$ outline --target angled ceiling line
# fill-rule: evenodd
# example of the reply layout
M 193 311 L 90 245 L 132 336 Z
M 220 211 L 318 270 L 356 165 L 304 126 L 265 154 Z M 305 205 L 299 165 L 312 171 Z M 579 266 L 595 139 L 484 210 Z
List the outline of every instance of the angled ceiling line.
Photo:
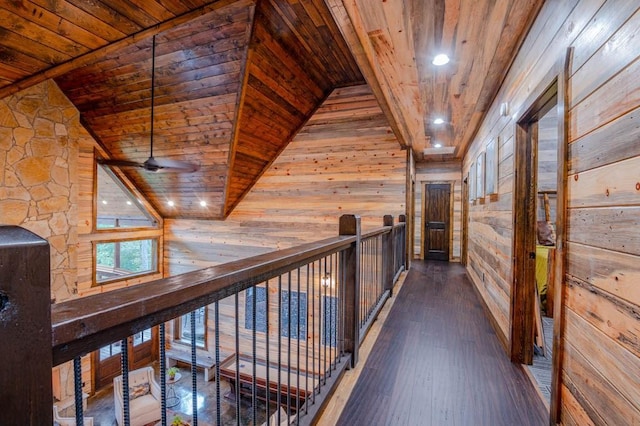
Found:
M 346 41 L 354 58 L 386 117 L 400 145 L 404 149 L 411 148 L 411 141 L 409 136 L 409 132 L 403 120 L 399 120 L 393 110 L 392 104 L 385 94 L 383 86 L 378 78 L 374 65 L 369 59 L 372 54 L 370 49 L 362 41 L 355 27 L 354 19 L 348 11 L 342 0 L 325 0 L 326 3 L 342 35 Z
M 305 118 L 297 129 L 293 129 L 290 134 L 286 139 L 286 143 L 282 144 L 256 177 L 252 183 L 245 190 L 229 207 L 225 217 L 226 218 L 245 197 L 251 190 L 264 174 L 278 158 L 281 154 L 295 137 L 305 126 L 319 108 L 320 108 L 335 89 L 331 89 L 326 91 L 324 96 Z M 230 168 L 229 174 L 233 173 L 231 168 Z
M 256 22 L 256 14 L 259 4 L 262 0 L 257 0 L 254 5 L 250 18 L 251 22 L 251 26 L 248 32 L 248 41 L 246 45 L 243 65 L 241 70 L 242 80 L 237 96 L 236 102 L 235 115 L 228 154 L 227 165 L 227 170 L 222 197 L 223 203 L 221 207 L 221 217 L 225 219 L 232 210 L 227 209 L 229 193 L 229 189 L 234 168 L 235 158 L 240 132 L 239 125 L 243 112 L 244 100 L 246 93 L 249 76 L 249 70 L 256 41 L 253 35 L 255 30 Z
M 183 14 L 130 35 L 121 39 L 49 68 L 4 87 L 0 88 L 0 99 L 35 85 L 49 79 L 54 78 L 79 67 L 93 63 L 96 59 L 136 43 L 142 40 L 190 21 L 200 16 L 219 11 L 224 8 L 231 5 L 240 5 L 244 4 L 248 7 L 255 3 L 254 0 L 220 0 L 208 4 L 192 11 Z

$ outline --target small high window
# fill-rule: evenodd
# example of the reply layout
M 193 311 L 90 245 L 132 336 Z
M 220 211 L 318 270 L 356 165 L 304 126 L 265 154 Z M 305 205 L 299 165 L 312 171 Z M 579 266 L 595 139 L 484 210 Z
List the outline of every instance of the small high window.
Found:
M 147 212 L 140 200 L 135 197 L 126 187 L 113 173 L 108 167 L 98 164 L 96 176 L 97 181 L 96 204 L 96 229 L 101 230 L 119 228 L 133 228 L 156 227 L 157 223 L 153 216 Z

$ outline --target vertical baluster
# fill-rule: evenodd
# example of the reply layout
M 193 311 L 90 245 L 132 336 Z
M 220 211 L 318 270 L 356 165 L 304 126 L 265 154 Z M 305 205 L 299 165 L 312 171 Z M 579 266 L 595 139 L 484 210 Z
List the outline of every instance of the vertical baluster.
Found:
M 321 284 L 321 262 L 322 261 L 318 260 L 318 267 L 316 268 L 316 262 L 312 263 L 312 274 L 313 278 L 312 283 L 312 311 L 314 314 L 312 318 L 312 322 L 311 326 L 312 334 L 316 334 L 316 330 L 315 326 L 317 314 L 315 308 L 315 300 L 316 278 L 316 270 L 318 274 L 317 278 L 317 282 Z M 316 352 L 316 339 L 320 345 L 321 339 L 321 334 L 317 334 L 317 338 L 313 338 L 312 343 L 312 376 L 315 381 L 316 373 L 316 364 L 315 360 L 317 355 Z M 316 387 L 314 384 L 312 395 L 312 401 L 315 405 Z M 318 312 L 320 312 L 321 308 L 318 308 Z
M 128 345 L 127 338 L 121 340 L 121 359 L 122 381 L 123 404 L 124 416 L 123 415 L 124 426 L 130 426 L 130 414 L 129 391 L 129 377 L 128 354 Z
M 308 334 L 307 339 L 305 343 L 305 405 L 305 415 L 309 411 L 307 410 L 309 398 L 308 391 L 309 387 L 308 383 L 309 379 L 309 338 L 312 334 L 313 328 L 309 331 L 308 323 L 307 328 Z M 310 276 L 311 268 L 310 264 L 306 264 L 306 293 L 309 302 L 310 286 Z M 311 302 L 312 306 L 311 310 L 312 318 L 315 314 L 313 308 L 313 294 L 312 297 Z
M 325 366 L 326 362 L 326 339 L 324 339 L 324 335 L 322 333 L 324 332 L 323 327 L 326 331 L 326 287 L 321 285 L 320 292 L 320 296 L 322 311 L 321 316 L 321 320 L 319 326 L 319 335 L 323 337 L 322 342 L 319 358 L 319 372 L 320 374 L 319 381 L 321 387 L 325 382 L 326 374 Z M 327 259 L 325 256 L 323 259 L 323 276 L 327 276 Z
M 82 386 L 82 382 L 81 359 L 79 356 L 74 358 L 73 362 L 74 374 L 74 388 L 75 406 L 75 410 L 76 424 L 80 425 L 84 425 L 83 415 L 84 417 L 83 409 Z
M 214 316 L 215 328 L 215 357 L 216 367 L 215 365 L 216 373 L 216 425 L 222 425 L 221 415 L 220 374 L 220 352 L 219 315 L 219 303 L 217 300 L 215 303 L 215 312 Z
M 270 333 L 269 315 L 270 311 L 269 290 L 269 281 L 267 280 L 265 284 L 265 309 L 266 333 L 265 337 L 266 349 L 266 386 L 267 384 L 266 393 L 266 423 L 269 424 L 270 414 L 270 398 L 271 394 L 270 381 L 270 341 L 269 337 Z
M 235 363 L 236 367 L 235 382 L 236 419 L 236 423 L 238 426 L 241 424 L 240 419 L 240 407 L 241 403 L 240 398 L 240 389 L 241 385 L 240 378 L 240 363 L 239 354 L 240 350 L 239 343 L 239 294 L 236 292 L 234 297 L 235 303 Z
M 280 412 L 281 402 L 281 380 L 282 342 L 282 338 L 281 334 L 282 330 L 282 278 L 281 274 L 278 278 L 278 321 L 277 346 L 278 350 L 277 363 L 277 393 L 276 397 L 277 405 L 277 424 L 281 424 L 282 421 Z
M 163 323 L 159 325 L 159 348 L 160 366 L 160 373 L 161 401 L 161 425 L 166 426 L 167 422 L 166 403 L 166 359 L 165 348 L 166 343 L 165 324 Z
M 297 312 L 297 327 L 298 333 L 297 337 L 296 366 L 297 375 L 296 373 L 296 400 L 295 402 L 297 411 L 299 409 L 300 395 L 300 376 L 301 372 L 300 363 L 300 344 L 302 335 L 301 332 L 301 323 L 300 319 L 301 315 L 301 285 L 300 281 L 301 279 L 300 266 L 297 269 L 297 291 L 298 295 Z M 298 424 L 299 416 L 296 416 L 296 423 Z
M 197 411 L 197 363 L 196 351 L 197 349 L 196 342 L 196 310 L 191 313 L 190 329 L 191 327 L 191 364 L 192 386 L 192 412 L 193 426 L 197 426 L 198 422 Z M 203 308 L 206 309 L 206 306 Z
M 256 342 L 256 333 L 257 301 L 257 286 L 253 286 L 252 311 L 253 313 L 252 318 L 252 420 L 254 425 L 258 424 L 257 423 L 257 385 L 256 381 L 257 371 Z M 267 382 L 267 390 L 268 388 L 268 380 Z
M 288 317 L 287 326 L 288 330 L 287 343 L 287 395 L 286 399 L 287 409 L 287 417 L 288 419 L 291 407 L 291 369 L 290 371 L 291 363 L 291 339 L 292 335 L 291 318 L 291 303 L 292 299 L 291 280 L 291 274 L 290 270 L 287 274 L 287 286 L 288 290 L 287 307 Z

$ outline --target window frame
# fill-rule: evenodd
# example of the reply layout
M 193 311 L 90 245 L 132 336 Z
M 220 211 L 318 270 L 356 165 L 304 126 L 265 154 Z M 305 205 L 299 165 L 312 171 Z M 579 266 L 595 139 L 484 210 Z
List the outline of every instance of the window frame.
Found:
M 161 226 L 161 221 L 157 215 L 144 200 L 144 198 L 129 183 L 125 181 L 121 175 L 107 166 L 103 166 L 96 161 L 101 156 L 94 155 L 93 197 L 92 228 L 92 232 L 96 234 L 104 233 L 125 232 L 135 232 L 155 230 L 159 230 Z M 102 168 L 123 191 L 129 200 L 133 202 L 140 201 L 142 208 L 141 213 L 147 217 L 154 225 L 147 226 L 125 227 L 103 228 L 98 228 L 98 211 L 99 207 L 98 192 L 98 168 Z M 130 197 L 126 194 L 129 193 Z
M 199 309 L 203 309 L 203 325 L 204 329 L 203 338 L 203 345 L 198 344 L 198 342 L 196 339 L 196 348 L 201 349 L 207 350 L 208 346 L 208 329 L 207 325 L 208 321 L 208 305 L 203 306 L 203 307 L 195 309 L 195 310 L 179 316 L 173 320 L 173 342 L 177 344 L 184 345 L 190 345 L 191 343 L 190 339 L 183 339 L 182 332 L 182 322 L 184 317 L 191 314 Z
M 160 251 L 161 253 L 160 238 L 157 236 L 140 236 L 136 237 L 101 240 L 96 240 L 92 242 L 92 260 L 93 265 L 92 270 L 92 278 L 93 286 L 101 286 L 118 282 L 160 273 Z M 98 264 L 97 259 L 97 246 L 100 244 L 118 244 L 131 241 L 142 241 L 144 240 L 150 240 L 154 242 L 153 246 L 155 251 L 153 258 L 154 269 L 149 271 L 145 271 L 128 275 L 119 276 L 114 278 L 97 281 L 97 268 Z

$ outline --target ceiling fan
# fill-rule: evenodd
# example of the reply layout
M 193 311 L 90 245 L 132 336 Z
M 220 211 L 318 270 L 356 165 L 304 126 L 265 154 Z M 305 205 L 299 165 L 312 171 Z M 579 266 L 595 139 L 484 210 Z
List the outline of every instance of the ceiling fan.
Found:
M 156 43 L 154 34 L 152 42 L 152 65 L 151 88 L 151 106 L 150 129 L 150 155 L 148 159 L 142 163 L 128 160 L 108 159 L 97 159 L 98 163 L 110 166 L 125 167 L 136 167 L 151 172 L 165 172 L 188 173 L 194 172 L 200 169 L 198 165 L 183 161 L 167 159 L 156 159 L 153 155 L 154 129 L 154 102 L 155 80 L 155 51 Z

